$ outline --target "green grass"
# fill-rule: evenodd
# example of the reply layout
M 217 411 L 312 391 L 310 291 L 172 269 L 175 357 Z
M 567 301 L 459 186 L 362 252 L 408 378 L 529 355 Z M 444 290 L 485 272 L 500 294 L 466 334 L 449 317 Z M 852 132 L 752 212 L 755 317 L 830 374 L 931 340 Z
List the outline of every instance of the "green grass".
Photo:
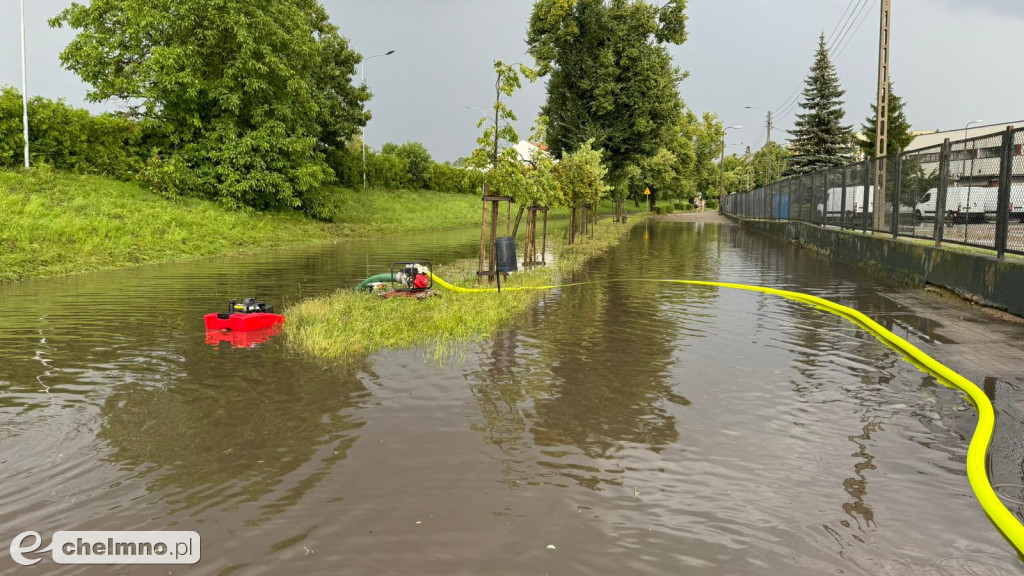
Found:
M 287 345 L 298 354 L 333 361 L 350 361 L 380 350 L 424 346 L 439 356 L 451 350 L 452 344 L 485 338 L 521 314 L 543 297 L 544 291 L 532 290 L 466 294 L 449 292 L 437 287 L 435 296 L 424 301 L 407 299 L 386 300 L 371 294 L 340 290 L 329 296 L 306 300 L 286 310 L 285 334 Z M 557 283 L 559 279 L 579 270 L 590 260 L 604 253 L 628 233 L 630 226 L 604 220 L 598 223 L 594 236 L 569 247 L 561 237 L 549 239 L 557 256 L 554 264 L 511 275 L 502 288 L 546 286 Z M 463 260 L 434 270 L 437 276 L 461 286 L 476 287 L 476 260 Z M 643 215 L 629 219 L 634 225 L 647 217 Z
M 339 236 L 378 236 L 480 226 L 481 200 L 477 195 L 461 195 L 430 191 L 410 191 L 372 190 L 365 192 L 340 189 L 334 189 L 343 196 L 335 223 L 330 228 Z
M 65 174 L 43 167 L 27 171 L 0 171 L 0 283 L 25 279 L 131 266 L 148 263 L 179 261 L 206 256 L 247 253 L 263 249 L 325 241 L 338 237 L 371 236 L 479 226 L 480 198 L 434 192 L 342 191 L 345 209 L 338 223 L 325 224 L 293 211 L 267 213 L 231 211 L 213 202 L 196 199 L 165 199 L 136 184 L 121 182 L 102 177 Z

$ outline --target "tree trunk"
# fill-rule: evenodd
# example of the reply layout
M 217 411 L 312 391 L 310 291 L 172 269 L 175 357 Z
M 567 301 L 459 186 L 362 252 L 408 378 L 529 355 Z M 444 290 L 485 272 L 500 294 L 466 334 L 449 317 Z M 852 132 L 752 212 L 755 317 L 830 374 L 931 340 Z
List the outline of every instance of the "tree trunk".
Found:
M 570 216 L 569 239 L 568 244 L 573 246 L 575 238 L 576 218 L 576 208 L 574 205 L 570 210 Z
M 495 240 L 497 237 L 497 228 L 499 213 L 499 202 L 492 201 L 490 238 L 488 272 L 489 272 L 488 281 L 489 282 L 496 278 L 495 245 Z
M 525 242 L 526 246 L 526 254 L 527 262 L 532 265 L 536 259 L 536 210 L 531 208 L 527 215 L 527 223 L 526 238 Z
M 548 212 L 546 209 L 544 212 L 544 220 L 542 236 L 541 260 L 541 264 L 546 262 L 546 240 L 547 226 Z
M 525 205 L 521 205 L 517 214 L 512 231 L 511 235 L 513 238 L 517 237 L 518 231 L 520 224 L 521 219 L 523 215 L 525 209 Z

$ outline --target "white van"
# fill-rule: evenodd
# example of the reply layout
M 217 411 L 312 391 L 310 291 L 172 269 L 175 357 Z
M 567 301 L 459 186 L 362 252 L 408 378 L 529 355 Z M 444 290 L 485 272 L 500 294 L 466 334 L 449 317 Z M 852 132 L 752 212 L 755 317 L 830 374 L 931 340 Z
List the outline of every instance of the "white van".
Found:
M 945 217 L 949 220 L 954 222 L 958 221 L 983 219 L 986 211 L 986 194 L 981 193 L 982 188 L 949 187 L 946 194 Z M 937 188 L 933 188 L 927 192 L 915 206 L 915 215 L 916 219 L 935 218 L 937 194 Z
M 843 188 L 832 188 L 827 191 L 827 197 L 824 204 L 819 202 L 817 207 L 819 219 L 823 214 L 829 218 L 838 218 L 845 212 L 848 216 L 861 214 L 863 210 L 863 186 L 848 186 L 846 190 L 845 205 L 843 201 Z M 874 207 L 874 186 L 870 186 L 868 196 L 868 213 L 872 215 Z

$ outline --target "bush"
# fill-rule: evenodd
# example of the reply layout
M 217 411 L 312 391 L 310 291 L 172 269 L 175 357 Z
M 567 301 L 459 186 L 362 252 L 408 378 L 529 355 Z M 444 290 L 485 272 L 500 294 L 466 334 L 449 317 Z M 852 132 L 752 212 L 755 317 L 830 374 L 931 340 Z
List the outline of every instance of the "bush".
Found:
M 325 186 L 317 189 L 306 192 L 302 199 L 302 210 L 308 215 L 318 220 L 329 222 L 334 222 L 338 220 L 341 214 L 344 202 L 342 190 L 335 187 Z
M 680 201 L 682 202 L 677 202 L 672 205 L 676 210 L 683 211 L 688 211 L 692 210 L 692 206 L 689 202 L 685 201 Z
M 401 189 L 405 187 L 407 180 L 407 168 L 405 162 L 399 157 L 393 154 L 388 154 L 382 149 L 380 153 L 367 151 L 367 175 L 369 186 L 376 188 Z
M 325 159 L 335 176 L 335 182 L 341 187 L 357 189 L 362 187 L 362 172 L 363 168 L 361 144 L 360 140 L 355 140 L 342 147 L 329 149 L 325 153 Z
M 431 185 L 434 162 L 432 157 L 426 147 L 418 142 L 408 142 L 395 148 L 393 155 L 401 160 L 405 168 L 405 178 L 402 186 L 417 189 L 429 189 Z
M 146 144 L 147 136 L 141 124 L 124 117 L 111 114 L 91 115 L 87 110 L 71 107 L 62 100 L 54 101 L 34 96 L 29 102 L 29 138 L 32 163 L 46 163 L 59 170 L 83 174 L 105 175 L 124 180 L 132 180 L 139 176 L 150 154 Z M 4 86 L 0 91 L 0 167 L 23 166 L 22 103 L 20 91 Z
M 432 172 L 432 179 L 431 188 L 441 192 L 464 194 L 480 194 L 484 177 L 483 173 L 475 170 L 455 167 L 448 164 L 434 164 Z

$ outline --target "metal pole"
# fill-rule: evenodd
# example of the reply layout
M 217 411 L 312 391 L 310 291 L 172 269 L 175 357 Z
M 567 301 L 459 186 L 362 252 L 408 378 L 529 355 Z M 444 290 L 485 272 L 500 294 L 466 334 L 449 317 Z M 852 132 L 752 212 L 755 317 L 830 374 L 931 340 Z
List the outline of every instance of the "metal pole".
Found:
M 895 159 L 895 172 L 893 196 L 893 208 L 892 231 L 892 235 L 894 239 L 898 238 L 899 233 L 900 211 L 900 201 L 902 182 L 903 150 L 899 149 L 896 154 Z
M 862 199 L 863 204 L 862 209 L 862 232 L 866 234 L 868 230 L 869 203 L 871 183 L 871 159 L 865 159 L 864 166 L 863 190 Z
M 768 109 L 767 116 L 767 137 L 766 148 L 767 170 L 767 178 L 766 185 L 771 184 L 773 175 L 771 140 L 772 118 L 772 111 Z
M 1007 248 L 1010 201 L 1013 173 L 1015 131 L 1011 125 L 1004 133 L 1001 154 L 1001 162 L 999 176 L 999 184 L 997 200 L 997 213 L 995 247 L 997 251 L 997 257 L 1003 260 Z
M 362 148 L 363 178 L 363 191 L 367 189 L 366 149 L 365 134 L 365 127 L 364 125 L 361 132 Z M 367 57 L 360 62 L 360 66 L 361 82 L 364 87 L 366 85 L 365 78 L 365 64 L 368 60 L 379 57 L 389 56 L 395 53 L 395 49 L 388 52 L 374 55 Z
M 362 152 L 362 163 L 363 167 L 362 180 L 364 193 L 367 188 L 366 150 L 365 135 L 365 124 L 362 130 L 361 138 Z M 360 63 L 361 75 L 361 84 L 365 87 L 365 59 Z
M 936 247 L 940 247 L 942 242 L 944 231 L 944 223 L 946 208 L 946 199 L 948 187 L 950 163 L 951 147 L 950 141 L 947 137 L 942 145 L 940 156 L 940 160 L 939 179 L 937 191 L 935 216 L 934 239 Z
M 724 180 L 724 166 L 725 150 L 726 146 L 725 141 L 725 137 L 727 130 L 723 130 L 722 143 L 721 149 L 720 170 L 720 200 L 725 197 Z
M 29 133 L 28 114 L 27 75 L 26 71 L 27 65 L 25 35 L 24 0 L 20 0 L 20 20 L 21 42 L 22 74 L 23 125 L 24 149 L 24 166 L 26 170 L 30 168 Z
M 846 225 L 846 217 L 847 213 L 846 209 L 847 189 L 847 168 L 845 165 L 842 169 L 842 185 L 841 196 L 840 219 L 840 230 L 845 229 Z

